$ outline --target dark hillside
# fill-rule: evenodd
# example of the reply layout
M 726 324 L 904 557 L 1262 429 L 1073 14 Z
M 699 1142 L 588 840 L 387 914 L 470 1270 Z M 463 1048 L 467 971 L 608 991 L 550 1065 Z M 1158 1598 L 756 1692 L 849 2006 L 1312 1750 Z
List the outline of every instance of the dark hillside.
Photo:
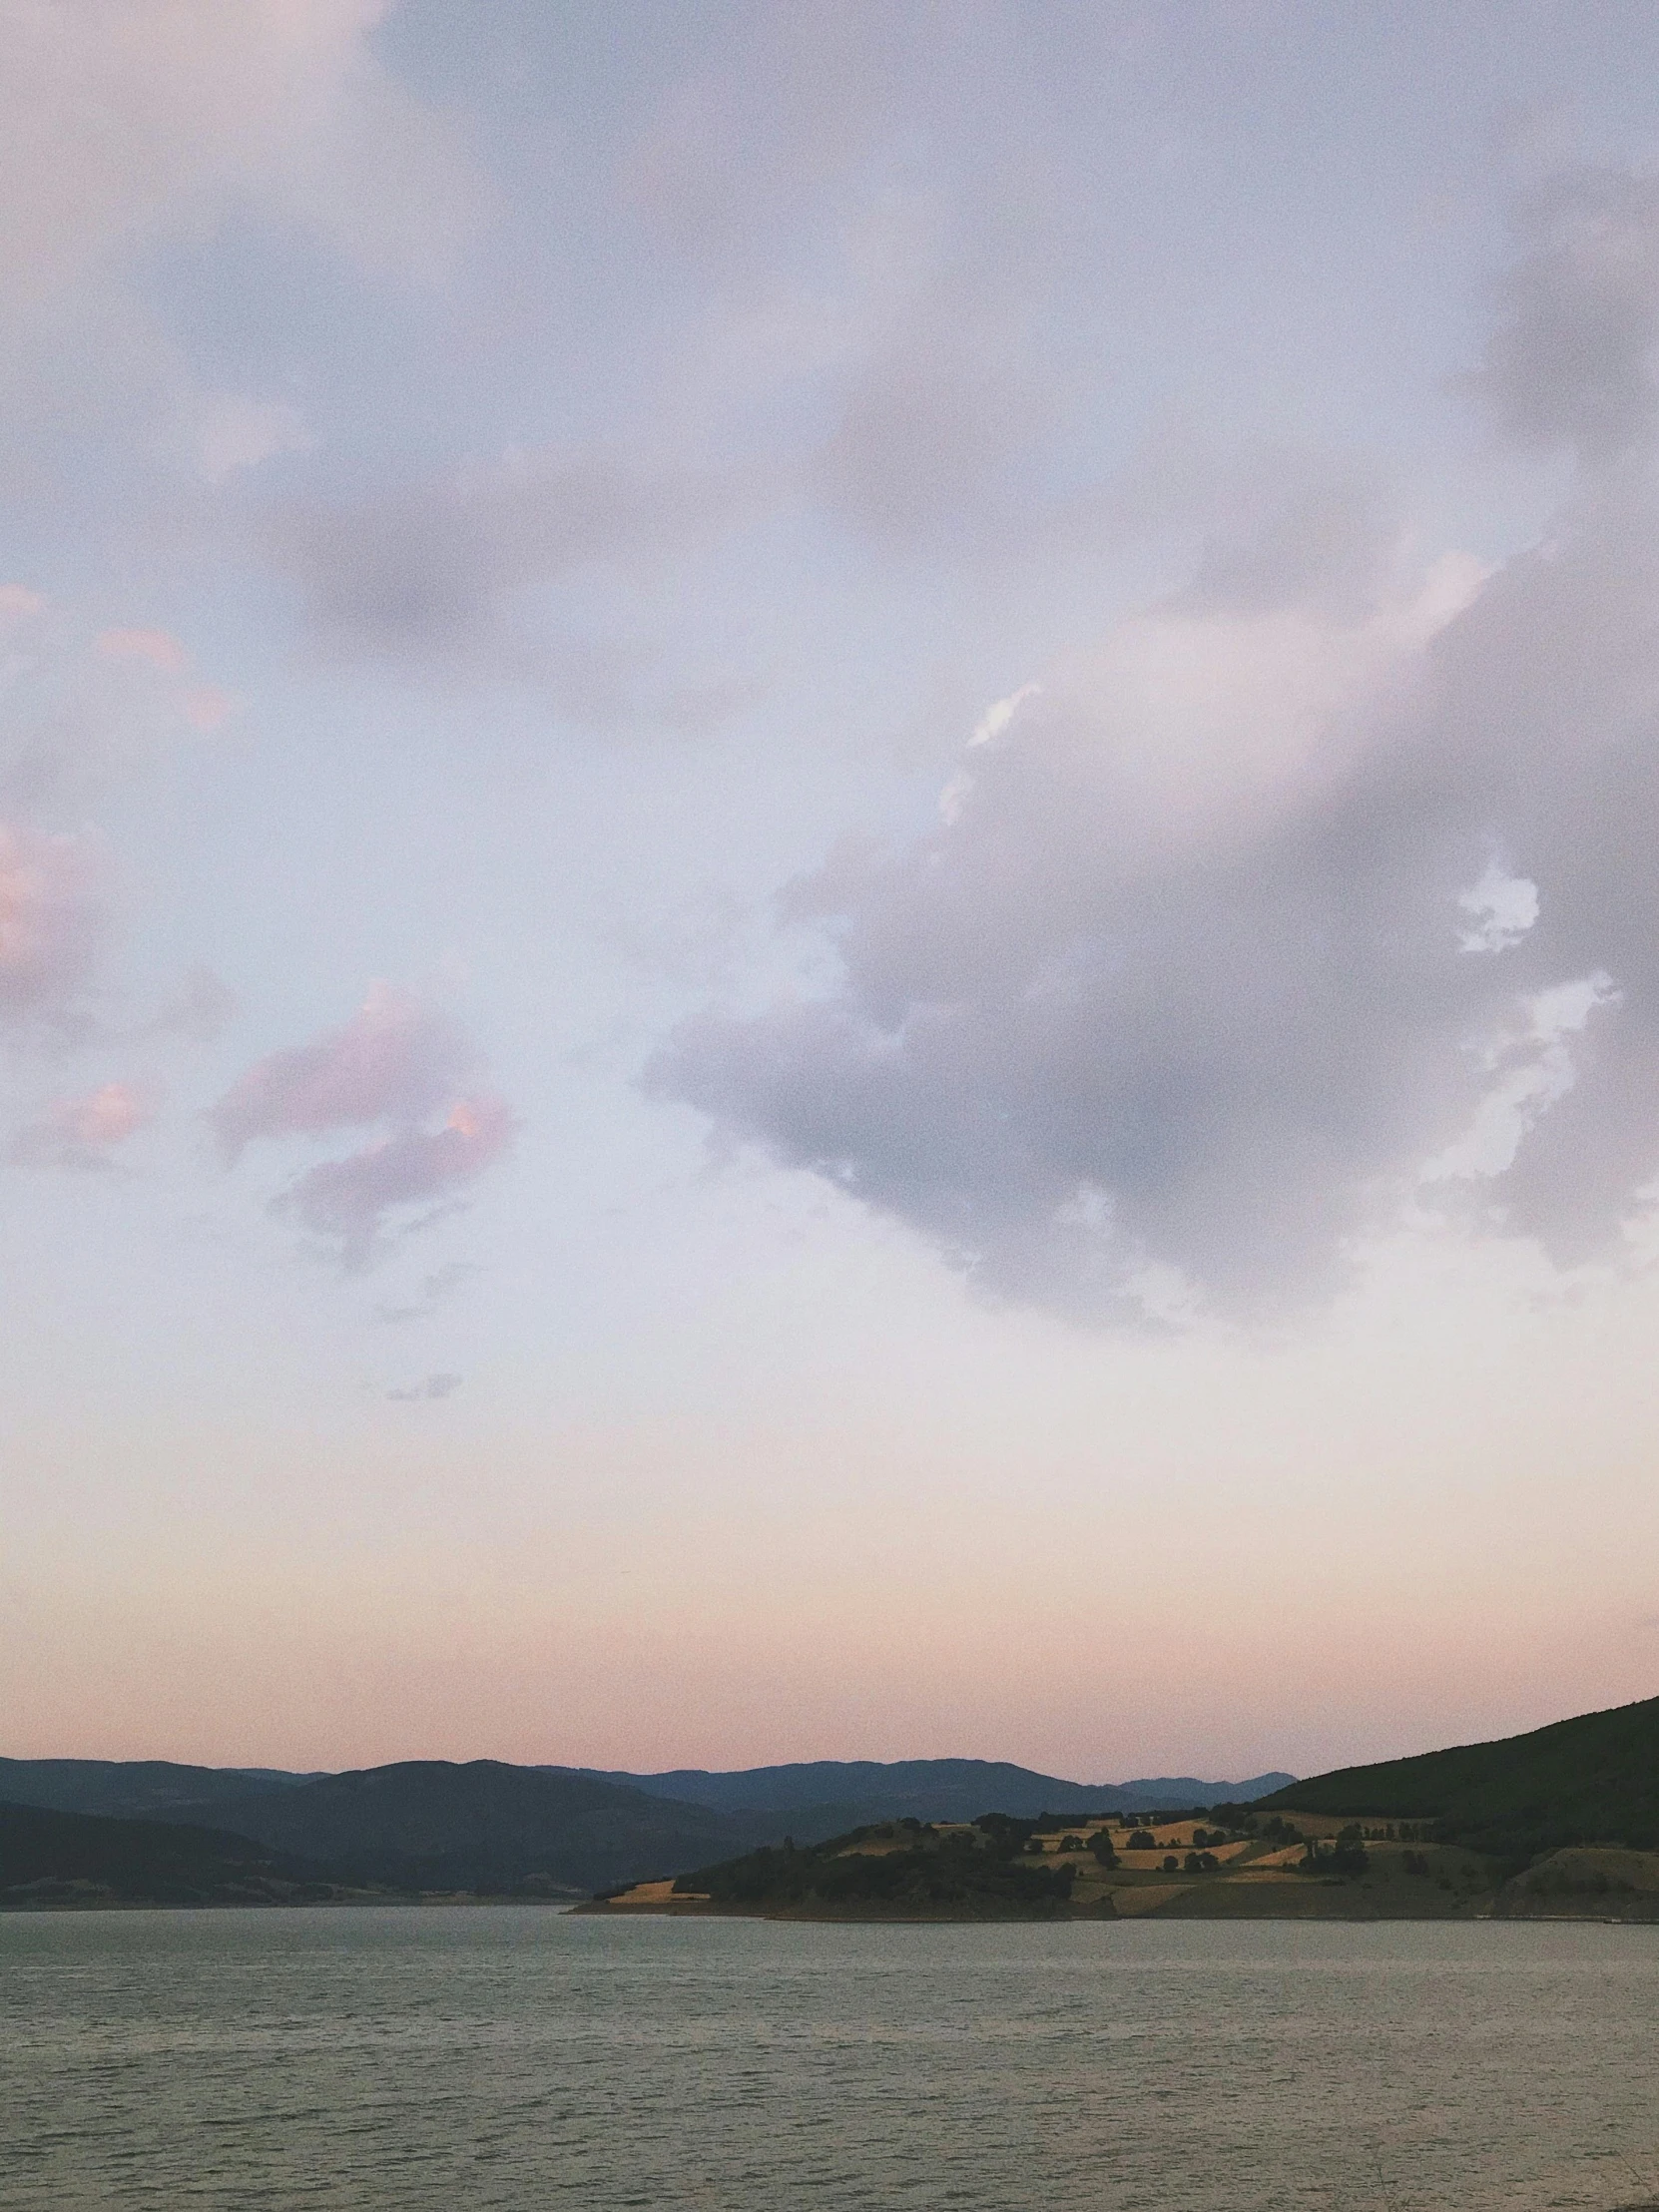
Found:
M 216 1820 L 273 1847 L 337 1864 L 362 1879 L 386 1879 L 423 1889 L 498 1891 L 536 1882 L 584 1890 L 672 1873 L 776 1835 L 778 1823 L 766 1818 L 737 1819 L 586 1776 L 482 1761 L 459 1764 L 415 1761 L 329 1776 L 287 1790 L 257 1792 L 217 1807 Z
M 183 1824 L 123 1820 L 0 1803 L 0 1908 L 109 1904 L 198 1905 L 300 1903 L 333 1895 L 327 1870 L 272 1850 L 239 1835 Z
M 934 1831 L 911 1821 L 865 1827 L 808 1849 L 769 1848 L 681 1877 L 674 1891 L 691 1899 L 707 1898 L 717 1908 L 791 1917 L 1005 1919 L 1053 1919 L 1067 1916 L 1074 1877 L 1070 1866 L 1031 1867 L 1016 1858 L 1021 1830 L 1010 1841 L 984 1831 Z
M 0 1800 L 55 1810 L 128 1818 L 184 1819 L 212 1825 L 220 1804 L 293 1787 L 314 1777 L 272 1770 L 217 1769 L 159 1761 L 122 1762 L 70 1759 L 21 1760 L 0 1757 Z
M 677 1770 L 645 1775 L 599 1771 L 599 1778 L 723 1812 L 768 1811 L 791 1814 L 795 1833 L 824 1836 L 864 1823 L 908 1817 L 929 1821 L 971 1821 L 988 1811 L 1028 1817 L 1059 1806 L 1093 1812 L 1179 1807 L 1248 1800 L 1293 1779 L 1284 1773 L 1263 1774 L 1240 1782 L 1203 1781 L 1192 1777 L 1161 1777 L 1120 1783 L 1082 1784 L 996 1761 L 942 1758 L 890 1762 L 814 1761 L 735 1771 Z
M 1567 1846 L 1605 1842 L 1647 1851 L 1659 1843 L 1659 1702 L 1656 1698 L 1555 1723 L 1519 1736 L 1338 1771 L 1294 1784 L 1258 1802 L 1258 1809 L 1437 1823 L 1447 1837 L 1513 1861 Z

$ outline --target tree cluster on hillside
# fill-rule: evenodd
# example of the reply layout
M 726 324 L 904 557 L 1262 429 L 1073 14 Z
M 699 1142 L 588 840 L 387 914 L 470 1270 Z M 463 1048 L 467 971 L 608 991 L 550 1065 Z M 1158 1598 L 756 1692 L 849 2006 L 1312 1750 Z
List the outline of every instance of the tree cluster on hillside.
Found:
M 1294 1784 L 1260 1802 L 1258 1815 L 1273 1816 L 1278 1808 L 1391 1825 L 1402 1838 L 1409 1827 L 1413 1841 L 1454 1844 L 1489 1857 L 1516 1871 L 1561 1848 L 1580 1845 L 1618 1845 L 1637 1850 L 1659 1849 L 1659 1697 L 1562 1721 L 1523 1735 L 1340 1771 Z
M 1019 1864 L 1005 1837 L 981 1828 L 981 1835 L 923 1830 L 915 1824 L 889 1823 L 858 1830 L 808 1849 L 768 1848 L 678 1878 L 676 1894 L 704 1894 L 721 1906 L 813 1910 L 857 1906 L 899 1912 L 959 1911 L 1047 1918 L 1065 1911 L 1076 1875 L 1073 1867 L 1035 1868 Z M 879 1850 L 858 1850 L 859 1845 L 878 1845 Z

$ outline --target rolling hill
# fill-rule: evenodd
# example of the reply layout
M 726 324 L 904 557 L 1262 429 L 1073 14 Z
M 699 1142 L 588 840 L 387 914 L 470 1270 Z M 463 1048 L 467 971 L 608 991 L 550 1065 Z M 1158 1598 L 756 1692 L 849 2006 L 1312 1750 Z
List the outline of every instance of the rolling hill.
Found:
M 74 1759 L 20 1760 L 0 1757 L 0 1801 L 55 1810 L 128 1818 L 187 1819 L 213 1824 L 213 1814 L 221 1804 L 299 1785 L 316 1777 L 268 1769 L 221 1769 L 158 1761 L 122 1762 Z
M 822 1838 L 861 1824 L 910 1817 L 928 1821 L 971 1821 L 988 1811 L 1030 1817 L 1050 1810 L 1104 1811 L 1170 1809 L 1249 1800 L 1292 1781 L 1286 1773 L 1268 1773 L 1240 1782 L 1212 1782 L 1189 1777 L 1150 1778 L 1121 1783 L 1083 1784 L 1000 1762 L 971 1759 L 930 1759 L 892 1762 L 805 1762 L 734 1771 L 676 1770 L 644 1775 L 602 1770 L 570 1770 L 719 1811 L 791 1813 L 799 1840 Z
M 312 1902 L 335 1894 L 327 1870 L 234 1834 L 188 1824 L 119 1819 L 0 1803 L 0 1909 L 112 1904 L 175 1905 L 279 1904 Z
M 420 1890 L 460 1890 L 494 1894 L 519 1891 L 527 1884 L 587 1891 L 620 1881 L 677 1871 L 715 1854 L 747 1849 L 773 1836 L 776 1820 L 739 1818 L 665 1800 L 594 1778 L 482 1761 L 458 1765 L 436 1761 L 397 1763 L 223 1800 L 215 1809 L 215 1822 L 276 1849 L 334 1865 L 356 1880 L 392 1882 Z
M 1659 1844 L 1659 1697 L 1550 1724 L 1517 1736 L 1342 1770 L 1296 1782 L 1256 1801 L 1256 1810 L 1433 1822 L 1447 1838 L 1510 1861 L 1525 1861 L 1566 1846 L 1607 1842 L 1647 1851 Z
M 0 1759 L 0 1798 L 62 1812 L 188 1823 L 237 1833 L 271 1848 L 339 1867 L 355 1881 L 431 1890 L 523 1894 L 524 1884 L 581 1891 L 660 1876 L 793 1837 L 804 1846 L 880 1819 L 971 1820 L 988 1811 L 1032 1816 L 1047 1810 L 1131 1810 L 1247 1797 L 1290 1778 L 1271 1774 L 1244 1784 L 1212 1784 L 1181 1777 L 1119 1785 L 1084 1785 L 1003 1763 L 969 1760 L 803 1763 L 727 1773 L 687 1769 L 649 1776 L 487 1762 L 411 1762 L 335 1775 L 208 1768 L 172 1763 Z

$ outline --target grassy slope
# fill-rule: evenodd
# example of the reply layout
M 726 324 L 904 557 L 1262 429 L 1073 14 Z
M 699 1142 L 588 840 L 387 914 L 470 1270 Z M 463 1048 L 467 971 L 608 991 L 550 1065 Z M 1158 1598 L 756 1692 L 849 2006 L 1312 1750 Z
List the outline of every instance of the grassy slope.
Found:
M 1566 1720 L 1520 1736 L 1345 1770 L 1301 1781 L 1258 1803 L 1263 1809 L 1442 1823 L 1446 1834 L 1508 1860 L 1527 1859 L 1565 1845 L 1606 1840 L 1648 1850 L 1659 1842 L 1659 1698 Z

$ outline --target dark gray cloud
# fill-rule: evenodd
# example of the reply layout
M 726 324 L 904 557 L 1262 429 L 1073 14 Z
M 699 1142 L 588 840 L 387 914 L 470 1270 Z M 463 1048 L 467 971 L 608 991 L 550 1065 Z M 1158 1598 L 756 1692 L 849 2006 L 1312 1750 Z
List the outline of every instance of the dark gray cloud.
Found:
M 582 632 L 541 602 L 527 610 L 526 598 L 602 569 L 647 573 L 718 534 L 746 506 L 746 487 L 692 468 L 652 471 L 599 455 L 515 458 L 343 503 L 294 503 L 268 515 L 260 527 L 265 553 L 299 595 L 312 635 L 326 651 L 401 661 L 430 671 L 456 668 L 555 686 L 575 711 L 597 721 L 615 718 L 650 653 L 623 639 Z
M 399 1324 L 428 1318 L 469 1279 L 481 1272 L 477 1264 L 453 1260 L 428 1273 L 422 1280 L 414 1297 L 401 1303 L 384 1302 L 375 1307 L 375 1319 L 385 1324 Z
M 828 933 L 841 960 L 838 983 L 745 1016 L 710 1007 L 681 1027 L 647 1078 L 743 1138 L 920 1229 L 987 1289 L 1079 1312 L 1139 1309 L 1149 1282 L 1183 1281 L 1225 1309 L 1253 1315 L 1335 1281 L 1350 1240 L 1412 1194 L 1540 1238 L 1561 1257 L 1607 1248 L 1659 1160 L 1659 494 L 1646 456 L 1614 485 L 1587 479 L 1546 542 L 1485 582 L 1447 568 L 1412 596 L 1382 542 L 1360 559 L 1352 516 L 1290 515 L 1181 598 L 1118 627 L 1094 657 L 1058 671 L 967 756 L 933 830 L 902 850 L 844 852 L 785 895 L 783 919 Z M 1322 545 L 1342 589 L 1317 590 Z
M 1535 205 L 1521 230 L 1527 250 L 1503 282 L 1503 316 L 1491 337 L 1475 384 L 1490 401 L 1502 429 L 1522 445 L 1540 448 L 1568 445 L 1590 460 L 1613 458 L 1650 430 L 1659 411 L 1655 353 L 1659 338 L 1659 177 L 1587 168 L 1557 180 Z
M 396 1401 L 441 1400 L 453 1394 L 462 1384 L 464 1378 L 454 1373 L 439 1372 L 429 1376 L 422 1382 L 411 1385 L 389 1388 L 385 1394 L 390 1399 Z

